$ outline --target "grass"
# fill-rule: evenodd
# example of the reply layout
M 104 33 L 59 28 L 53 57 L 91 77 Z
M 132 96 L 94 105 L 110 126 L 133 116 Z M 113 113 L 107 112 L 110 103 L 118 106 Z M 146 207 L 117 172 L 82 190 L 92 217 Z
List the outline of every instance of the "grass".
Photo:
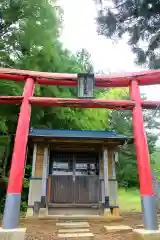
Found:
M 123 189 L 119 189 L 118 194 L 118 203 L 120 207 L 120 211 L 123 212 L 140 212 L 141 210 L 141 201 L 139 193 L 140 192 L 136 189 L 129 189 L 127 190 Z

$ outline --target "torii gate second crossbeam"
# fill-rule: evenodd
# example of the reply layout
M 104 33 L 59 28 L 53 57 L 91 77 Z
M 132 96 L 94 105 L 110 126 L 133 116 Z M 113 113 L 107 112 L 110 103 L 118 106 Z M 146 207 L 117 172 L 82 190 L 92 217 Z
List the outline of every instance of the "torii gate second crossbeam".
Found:
M 97 75 L 95 85 L 102 88 L 115 87 L 130 87 L 130 95 L 131 99 L 127 101 L 121 100 L 80 99 L 56 98 L 34 97 L 34 88 L 36 84 L 46 85 L 75 86 L 77 85 L 77 74 L 68 74 L 52 73 L 38 72 L 4 68 L 0 68 L 0 79 L 12 80 L 26 83 L 25 84 L 23 94 L 22 96 L 0 96 L 0 104 L 21 104 L 20 111 L 17 127 L 9 179 L 4 213 L 3 222 L 3 229 L 13 229 L 18 228 L 19 223 L 20 207 L 21 196 L 24 173 L 26 148 L 27 143 L 31 112 L 31 104 L 37 104 L 47 106 L 75 107 L 86 108 L 106 108 L 120 110 L 132 110 L 133 116 L 133 128 L 136 147 L 138 167 L 140 186 L 140 191 L 144 216 L 144 225 L 146 229 L 153 230 L 158 229 L 156 214 L 156 203 L 154 195 L 154 191 L 152 181 L 152 175 L 150 165 L 150 161 L 146 135 L 145 133 L 142 109 L 153 109 L 160 105 L 160 101 L 145 101 L 141 100 L 140 91 L 139 86 L 158 84 L 160 84 L 160 70 L 153 70 L 135 73 L 127 73 L 119 75 Z

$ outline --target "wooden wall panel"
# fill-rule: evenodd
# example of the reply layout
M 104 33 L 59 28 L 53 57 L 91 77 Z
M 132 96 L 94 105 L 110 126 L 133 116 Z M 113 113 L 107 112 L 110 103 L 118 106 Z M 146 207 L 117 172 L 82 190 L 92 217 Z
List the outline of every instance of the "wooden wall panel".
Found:
M 104 177 L 104 162 L 103 155 L 101 154 L 99 154 L 99 171 L 100 179 L 103 179 Z
M 51 199 L 51 180 L 52 180 L 51 176 L 48 176 L 48 186 L 47 190 L 48 200 L 50 203 Z M 53 185 L 53 187 L 54 187 L 54 186 Z
M 108 150 L 108 177 L 111 178 L 112 178 L 112 165 L 113 151 L 112 150 Z
M 95 204 L 99 202 L 99 177 L 97 176 L 76 176 L 75 187 L 75 202 L 78 203 L 90 203 Z
M 42 145 L 38 145 L 37 148 L 36 164 L 35 171 L 35 177 L 42 177 L 43 172 L 43 168 L 44 154 L 44 146 Z
M 118 195 L 117 197 L 118 193 L 117 188 L 118 188 L 117 183 L 118 182 L 113 180 L 112 182 L 110 179 L 109 184 L 109 197 L 110 205 L 115 206 L 113 205 L 117 205 L 117 201 Z
M 56 203 L 73 203 L 73 176 L 58 175 L 56 176 L 52 176 L 51 185 L 51 202 Z

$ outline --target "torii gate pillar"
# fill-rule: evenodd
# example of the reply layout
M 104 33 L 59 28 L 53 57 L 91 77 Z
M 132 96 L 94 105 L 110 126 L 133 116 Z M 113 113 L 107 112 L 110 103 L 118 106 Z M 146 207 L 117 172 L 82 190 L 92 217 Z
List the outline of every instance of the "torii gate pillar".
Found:
M 25 167 L 26 153 L 26 148 L 27 144 L 29 127 L 30 123 L 31 110 L 31 106 L 29 102 L 29 97 L 33 96 L 34 88 L 35 83 L 33 78 L 27 78 L 24 89 L 23 95 L 23 99 L 20 111 L 18 122 L 15 139 L 11 165 L 10 173 L 7 192 L 5 205 L 5 209 L 3 219 L 3 223 L 2 225 L 4 229 L 13 229 L 18 228 L 19 224 L 20 208 L 21 196 L 23 180 Z
M 131 98 L 134 102 L 135 100 L 135 105 L 133 109 L 133 129 L 136 148 L 138 165 L 139 178 L 140 182 L 140 191 L 142 203 L 142 208 L 144 215 L 144 225 L 145 229 L 152 230 L 157 230 L 158 228 L 157 222 L 156 201 L 154 193 L 152 178 L 152 173 L 150 165 L 150 160 L 148 147 L 147 140 L 144 127 L 143 115 L 141 103 L 140 91 L 138 83 L 135 79 L 131 82 L 130 91 Z

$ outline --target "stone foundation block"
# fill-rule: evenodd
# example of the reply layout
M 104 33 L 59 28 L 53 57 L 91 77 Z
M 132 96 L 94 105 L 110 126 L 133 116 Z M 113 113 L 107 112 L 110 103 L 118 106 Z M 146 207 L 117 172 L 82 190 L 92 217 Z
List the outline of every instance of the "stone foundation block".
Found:
M 133 231 L 133 240 L 160 240 L 160 230 L 150 230 L 140 229 L 136 229 L 134 230 Z
M 0 239 L 5 240 L 24 240 L 25 238 L 26 229 L 25 228 L 11 229 L 6 229 L 0 228 Z
M 132 232 L 132 228 L 129 226 L 122 225 L 118 225 L 116 226 L 104 226 L 105 230 L 109 233 L 124 232 L 129 233 L 127 232 Z
M 28 208 L 27 210 L 26 217 L 30 217 L 33 216 L 33 208 Z
M 40 208 L 39 213 L 39 217 L 42 217 L 45 216 L 43 217 L 48 216 L 48 208 Z
M 104 216 L 107 217 L 112 216 L 110 208 L 106 208 L 105 210 L 104 208 Z
M 118 217 L 119 215 L 119 208 L 114 208 L 113 211 L 113 216 Z

